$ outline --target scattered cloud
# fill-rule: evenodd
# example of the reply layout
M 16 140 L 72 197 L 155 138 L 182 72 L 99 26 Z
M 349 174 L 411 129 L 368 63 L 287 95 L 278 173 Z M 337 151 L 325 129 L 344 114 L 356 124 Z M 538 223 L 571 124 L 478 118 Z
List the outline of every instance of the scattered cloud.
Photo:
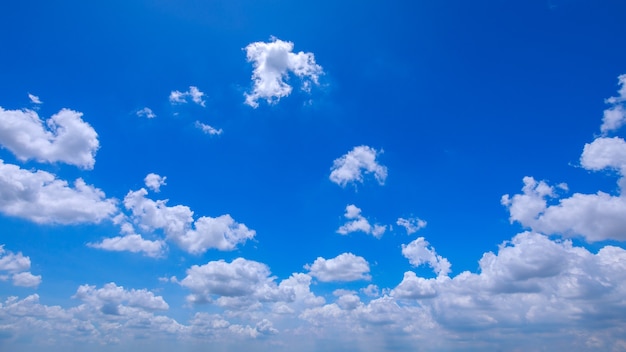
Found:
M 166 205 L 167 200 L 153 200 L 146 198 L 147 192 L 144 188 L 137 191 L 130 191 L 124 199 L 124 205 L 131 213 L 132 220 L 141 228 L 147 231 L 162 230 L 169 240 L 173 241 L 182 249 L 193 254 L 201 254 L 212 248 L 224 251 L 234 250 L 240 244 L 244 243 L 256 235 L 255 231 L 247 228 L 245 224 L 238 223 L 228 214 L 222 215 L 215 218 L 206 216 L 201 217 L 194 221 L 193 213 L 189 207 L 182 205 L 178 205 L 170 207 Z
M 0 245 L 0 280 L 4 281 L 10 277 L 15 286 L 28 287 L 37 288 L 43 279 L 40 275 L 34 275 L 30 272 L 31 262 L 29 257 L 23 255 L 21 252 L 15 253 L 4 249 L 4 245 Z
M 126 234 L 126 235 L 103 239 L 100 243 L 88 243 L 87 246 L 94 248 L 111 251 L 128 251 L 134 253 L 142 253 L 147 256 L 156 258 L 163 256 L 166 246 L 165 242 L 161 240 L 146 240 L 141 235 L 135 234 Z
M 384 225 L 375 224 L 372 226 L 366 218 L 361 215 L 361 209 L 352 204 L 351 204 L 346 207 L 346 212 L 344 216 L 349 220 L 337 230 L 337 233 L 344 235 L 354 232 L 359 231 L 372 235 L 377 238 L 381 238 L 385 232 L 387 227 Z
M 364 183 L 363 174 L 373 174 L 380 185 L 383 185 L 387 176 L 387 168 L 379 164 L 376 160 L 377 156 L 383 152 L 364 145 L 355 147 L 350 152 L 335 160 L 331 169 L 330 180 L 335 183 L 343 187 L 350 183 Z
M 157 116 L 150 108 L 146 107 L 144 107 L 136 112 L 137 116 L 151 119 L 156 117 Z
M 0 212 L 9 215 L 27 219 L 39 223 L 75 224 L 80 223 L 98 223 L 105 219 L 111 218 L 118 211 L 115 199 L 107 199 L 101 190 L 85 183 L 81 178 L 77 179 L 72 187 L 66 181 L 58 179 L 55 175 L 44 171 L 32 171 L 21 169 L 18 165 L 7 164 L 0 160 Z
M 98 134 L 89 124 L 82 120 L 82 113 L 67 109 L 63 109 L 45 122 L 41 120 L 36 112 L 32 110 L 5 110 L 0 107 L 0 143 L 14 154 L 19 159 L 23 161 L 30 159 L 48 163 L 61 162 L 77 166 L 83 169 L 93 169 L 95 162 L 95 155 L 99 147 Z
M 43 103 L 38 96 L 28 93 L 29 101 L 30 99 L 31 103 L 39 105 Z
M 217 129 L 209 125 L 196 121 L 195 124 L 196 128 L 200 129 L 203 133 L 211 135 L 220 135 L 224 132 L 221 128 Z
M 161 296 L 156 296 L 151 292 L 145 289 L 137 290 L 134 289 L 128 290 L 121 286 L 117 286 L 113 281 L 98 289 L 94 286 L 90 285 L 81 285 L 77 290 L 73 297 L 99 309 L 103 314 L 119 315 L 122 303 L 129 307 L 136 308 L 147 311 L 168 310 L 169 306 Z
M 149 173 L 145 178 L 144 180 L 146 187 L 150 188 L 152 191 L 156 192 L 160 192 L 160 187 L 167 184 L 165 183 L 167 177 L 164 177 L 154 173 Z
M 342 282 L 362 280 L 370 280 L 371 276 L 369 275 L 370 269 L 369 264 L 363 257 L 357 256 L 351 253 L 343 253 L 332 259 L 326 259 L 319 256 L 310 266 L 309 264 L 305 265 L 305 269 L 309 270 L 311 276 L 312 276 L 323 282 Z
M 423 220 L 416 217 L 412 218 L 407 218 L 409 219 L 402 218 L 398 218 L 396 224 L 405 228 L 407 232 L 408 235 L 410 235 L 425 227 L 427 224 L 427 222 Z
M 605 110 L 604 113 L 603 122 L 601 126 L 601 132 L 604 134 L 618 129 L 626 123 L 626 108 L 623 103 L 626 102 L 626 74 L 618 76 L 618 81 L 621 86 L 618 92 L 619 96 L 606 99 L 606 103 L 611 105 L 611 107 Z
M 205 94 L 199 90 L 196 86 L 189 86 L 189 91 L 181 92 L 177 90 L 171 92 L 169 98 L 170 103 L 175 104 L 183 104 L 188 103 L 188 97 L 195 103 L 205 108 L 206 101 L 202 98 Z
M 429 247 L 429 243 L 422 237 L 420 237 L 406 245 L 402 245 L 402 254 L 409 260 L 410 264 L 417 267 L 423 264 L 428 264 L 438 276 L 447 276 L 450 272 L 451 265 L 449 261 L 436 253 L 435 248 Z
M 264 99 L 269 104 L 274 104 L 291 93 L 292 87 L 285 81 L 291 72 L 302 80 L 302 88 L 306 93 L 310 91 L 311 84 L 318 84 L 319 76 L 323 74 L 322 67 L 315 63 L 314 54 L 301 52 L 293 53 L 294 44 L 273 37 L 270 42 L 254 42 L 245 47 L 248 62 L 252 63 L 254 68 L 252 76 L 253 86 L 252 93 L 245 93 L 245 104 L 254 108 L 258 107 L 258 99 Z

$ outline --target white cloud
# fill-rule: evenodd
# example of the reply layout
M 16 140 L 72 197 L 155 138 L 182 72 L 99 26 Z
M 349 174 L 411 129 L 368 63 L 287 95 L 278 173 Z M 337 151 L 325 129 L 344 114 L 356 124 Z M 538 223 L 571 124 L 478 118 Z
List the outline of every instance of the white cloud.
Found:
M 151 231 L 160 229 L 164 231 L 168 239 L 173 241 L 182 249 L 193 254 L 201 254 L 212 248 L 225 251 L 233 250 L 239 245 L 254 237 L 257 233 L 249 228 L 244 224 L 238 223 L 228 214 L 222 215 L 215 218 L 206 216 L 193 220 L 193 213 L 189 207 L 180 205 L 170 207 L 166 205 L 167 200 L 152 200 L 145 197 L 148 192 L 144 189 L 128 192 L 124 200 L 125 207 L 132 212 L 132 218 L 142 229 Z
M 346 235 L 353 232 L 360 231 L 364 232 L 364 233 L 373 235 L 374 237 L 379 238 L 383 235 L 386 230 L 386 225 L 382 225 L 376 224 L 372 226 L 366 218 L 361 215 L 361 209 L 352 204 L 351 204 L 346 207 L 346 212 L 344 216 L 350 220 L 340 227 L 337 231 L 338 234 Z
M 183 104 L 188 102 L 187 98 L 189 97 L 195 103 L 204 107 L 206 103 L 203 99 L 204 93 L 199 90 L 196 86 L 189 86 L 189 90 L 185 92 L 181 92 L 177 90 L 171 92 L 169 98 L 170 103 L 175 104 Z
M 402 218 L 398 218 L 396 224 L 405 228 L 407 232 L 408 235 L 412 234 L 423 228 L 427 225 L 427 222 L 423 220 L 416 217 L 414 218 L 407 218 L 409 219 Z
M 363 174 L 369 174 L 373 173 L 379 184 L 383 185 L 387 176 L 387 168 L 379 164 L 375 159 L 382 151 L 378 151 L 368 146 L 358 146 L 353 148 L 350 152 L 335 160 L 331 169 L 331 173 L 329 177 L 331 181 L 343 187 L 350 183 L 354 183 L 358 182 L 363 183 Z
M 626 122 L 626 110 L 623 103 L 626 101 L 626 74 L 618 76 L 618 81 L 621 86 L 620 90 L 618 92 L 620 96 L 608 98 L 605 102 L 612 105 L 612 106 L 604 111 L 603 122 L 601 126 L 601 130 L 603 134 L 616 130 L 623 126 Z
M 200 129 L 203 133 L 211 135 L 220 135 L 224 132 L 221 128 L 217 129 L 209 125 L 196 121 L 195 124 L 196 128 Z
M 153 191 L 155 192 L 159 192 L 161 186 L 166 185 L 166 181 L 165 183 L 167 177 L 164 177 L 154 173 L 149 173 L 144 179 L 145 185 Z
M 626 198 L 622 195 L 623 187 L 626 182 L 624 175 L 626 171 L 626 143 L 623 139 L 615 137 L 607 138 L 602 137 L 585 146 L 581 158 L 581 164 L 585 169 L 596 171 L 608 168 L 615 169 L 621 174 L 620 185 L 620 195 L 615 196 L 599 191 L 595 194 L 587 194 L 575 193 L 571 197 L 559 199 L 558 204 L 548 205 L 547 197 L 556 198 L 555 188 L 543 181 L 537 182 L 533 177 L 524 177 L 523 194 L 518 194 L 511 197 L 507 194 L 503 196 L 501 202 L 509 209 L 511 222 L 518 221 L 524 226 L 546 234 L 560 234 L 566 236 L 582 236 L 589 242 L 600 241 L 609 239 L 620 240 L 626 240 L 626 232 L 622 229 L 626 228 Z
M 37 287 L 41 282 L 41 275 L 36 276 L 29 272 L 31 265 L 30 257 L 24 256 L 20 251 L 16 254 L 10 251 L 4 249 L 4 245 L 0 245 L 0 280 L 5 280 L 9 278 L 8 274 L 9 274 L 15 286 L 28 287 Z
M 222 260 L 209 262 L 203 266 L 194 265 L 186 271 L 187 276 L 180 281 L 180 285 L 190 290 L 192 294 L 188 296 L 188 300 L 195 303 L 201 303 L 215 301 L 218 305 L 236 308 L 242 304 L 248 307 L 254 306 L 260 302 L 294 301 L 295 290 L 288 285 L 278 286 L 268 267 L 264 263 L 238 258 L 229 263 Z
M 38 105 L 43 103 L 38 96 L 34 95 L 30 93 L 28 93 L 29 101 L 30 99 L 31 103 L 36 104 Z
M 258 107 L 258 99 L 265 99 L 268 104 L 274 104 L 291 93 L 292 87 L 285 81 L 291 72 L 302 80 L 302 90 L 309 92 L 312 84 L 318 84 L 319 77 L 323 72 L 322 67 L 315 63 L 314 54 L 301 52 L 296 54 L 292 52 L 295 45 L 291 42 L 286 42 L 273 37 L 270 42 L 254 42 L 245 47 L 248 62 L 252 63 L 254 68 L 252 78 L 254 85 L 251 93 L 245 93 L 245 103 L 254 108 Z
M 341 282 L 363 280 L 371 280 L 369 264 L 363 257 L 357 256 L 351 253 L 343 253 L 332 259 L 326 259 L 319 256 L 312 265 L 306 264 L 304 268 L 310 271 L 310 275 L 323 282 Z
M 449 261 L 436 253 L 435 249 L 428 246 L 430 244 L 422 237 L 420 237 L 406 245 L 402 244 L 402 253 L 409 261 L 414 266 L 419 266 L 423 264 L 428 264 L 438 276 L 447 276 L 450 272 L 451 265 Z
M 88 243 L 87 246 L 94 248 L 111 251 L 128 251 L 134 253 L 142 253 L 149 257 L 161 257 L 164 253 L 166 246 L 165 242 L 161 240 L 146 240 L 141 235 L 135 234 L 126 234 L 126 235 L 103 239 L 100 243 Z
M 144 107 L 136 112 L 137 116 L 141 117 L 145 117 L 151 119 L 156 117 L 157 116 L 150 108 L 146 107 Z
M 82 120 L 82 113 L 67 109 L 63 109 L 44 122 L 39 117 L 35 111 L 29 110 L 5 110 L 0 107 L 0 143 L 22 160 L 34 159 L 40 162 L 62 162 L 80 167 L 84 169 L 93 169 L 95 162 L 95 155 L 99 147 L 98 134 L 89 124 Z
M 15 165 L 7 164 L 0 160 L 0 211 L 8 215 L 24 218 L 39 223 L 55 223 L 64 224 L 87 223 L 96 223 L 109 218 L 117 212 L 116 201 L 112 199 L 106 199 L 104 193 L 99 189 L 87 184 L 80 178 L 75 181 L 72 188 L 66 181 L 58 179 L 54 175 L 44 171 L 30 171 L 22 169 Z
M 38 287 L 42 280 L 41 275 L 34 275 L 30 272 L 21 272 L 12 275 L 12 281 L 15 286 L 28 287 Z
M 113 281 L 98 289 L 94 286 L 88 285 L 81 285 L 77 290 L 73 298 L 78 299 L 98 308 L 102 313 L 116 315 L 120 314 L 120 306 L 124 304 L 129 307 L 137 308 L 148 311 L 165 310 L 169 309 L 168 305 L 161 296 L 156 296 L 151 292 L 145 289 L 138 290 L 134 289 L 128 290 L 121 286 L 117 286 Z

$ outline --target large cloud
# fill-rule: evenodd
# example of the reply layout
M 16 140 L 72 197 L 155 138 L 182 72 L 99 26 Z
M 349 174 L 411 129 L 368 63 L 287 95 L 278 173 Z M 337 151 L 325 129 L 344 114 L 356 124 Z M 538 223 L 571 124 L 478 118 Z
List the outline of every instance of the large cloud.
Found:
M 327 259 L 319 257 L 311 264 L 304 267 L 310 271 L 310 275 L 324 282 L 342 282 L 362 280 L 370 280 L 371 276 L 369 275 L 370 269 L 369 264 L 363 257 L 357 256 L 351 253 L 343 253 L 332 259 Z
M 350 183 L 364 183 L 363 175 L 373 173 L 379 184 L 383 185 L 387 176 L 387 168 L 379 164 L 376 159 L 380 152 L 373 148 L 366 145 L 354 147 L 350 152 L 335 160 L 331 169 L 331 173 L 329 177 L 331 181 L 343 187 Z
M 12 152 L 21 160 L 34 159 L 41 162 L 61 162 L 77 166 L 84 169 L 93 169 L 95 162 L 95 154 L 99 147 L 98 134 L 89 124 L 82 120 L 82 113 L 67 109 L 63 109 L 44 122 L 39 117 L 35 111 L 29 110 L 5 110 L 0 107 L 0 143 Z
M 253 85 L 252 93 L 245 93 L 245 103 L 255 108 L 259 106 L 258 99 L 265 99 L 269 104 L 276 103 L 283 97 L 289 96 L 293 88 L 285 80 L 291 72 L 303 81 L 302 89 L 309 92 L 311 84 L 318 84 L 319 77 L 323 72 L 322 67 L 316 64 L 313 53 L 292 53 L 294 44 L 273 37 L 270 42 L 255 42 L 250 44 L 245 48 L 248 61 L 253 63 L 254 70 L 252 75 Z
M 108 219 L 117 212 L 116 201 L 112 199 L 107 199 L 101 190 L 87 184 L 80 178 L 75 181 L 73 187 L 63 180 L 57 179 L 55 175 L 42 171 L 31 171 L 22 169 L 15 165 L 7 164 L 0 160 L 0 211 L 8 215 L 20 217 L 39 223 L 55 223 L 64 224 L 87 223 L 98 223 L 104 219 Z

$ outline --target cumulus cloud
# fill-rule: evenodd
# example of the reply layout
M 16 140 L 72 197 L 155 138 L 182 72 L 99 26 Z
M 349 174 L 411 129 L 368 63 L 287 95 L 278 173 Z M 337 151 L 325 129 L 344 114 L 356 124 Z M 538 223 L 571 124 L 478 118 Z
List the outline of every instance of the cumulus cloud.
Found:
M 142 253 L 146 256 L 151 257 L 161 257 L 164 253 L 166 246 L 165 242 L 161 240 L 147 240 L 138 234 L 126 234 L 126 235 L 103 239 L 100 243 L 88 243 L 87 246 L 94 248 L 111 251 L 128 251 L 134 253 Z
M 34 95 L 30 93 L 28 93 L 29 101 L 30 99 L 31 103 L 36 104 L 38 105 L 43 103 L 38 96 Z
M 366 218 L 361 215 L 361 209 L 352 204 L 351 204 L 346 207 L 346 212 L 344 216 L 349 220 L 337 230 L 337 233 L 344 235 L 354 232 L 359 231 L 369 234 L 373 235 L 374 237 L 379 238 L 383 235 L 386 230 L 386 225 L 382 225 L 376 224 L 372 226 Z
M 144 107 L 136 112 L 137 116 L 151 119 L 156 117 L 156 114 L 150 108 L 146 107 Z
M 601 130 L 603 134 L 616 130 L 623 126 L 626 122 L 626 110 L 624 103 L 626 100 L 626 74 L 618 76 L 618 81 L 621 86 L 618 92 L 619 96 L 606 99 L 606 103 L 612 106 L 604 111 L 603 122 L 601 126 Z
M 31 110 L 5 110 L 0 107 L 0 143 L 14 154 L 21 160 L 35 159 L 40 162 L 61 162 L 77 166 L 84 169 L 93 169 L 95 162 L 95 155 L 99 147 L 98 134 L 89 124 L 82 120 L 82 113 L 67 109 L 63 109 L 45 122 L 41 120 L 36 112 Z
M 626 240 L 626 234 L 623 230 L 626 226 L 626 198 L 623 197 L 624 175 L 626 171 L 626 142 L 622 139 L 617 137 L 609 138 L 603 137 L 595 140 L 591 143 L 585 145 L 581 158 L 581 166 L 588 170 L 597 171 L 605 169 L 614 169 L 620 173 L 620 194 L 615 196 L 599 191 L 595 194 L 587 194 L 575 193 L 570 197 L 559 199 L 557 204 L 548 205 L 548 199 L 557 198 L 556 189 L 543 181 L 537 182 L 533 177 L 524 177 L 523 193 L 512 196 L 504 195 L 501 202 L 509 209 L 511 222 L 516 221 L 531 229 L 548 234 L 560 234 L 566 236 L 582 236 L 589 242 L 600 241 L 609 239 L 620 240 Z
M 438 276 L 447 276 L 450 272 L 451 265 L 449 261 L 436 253 L 435 249 L 431 247 L 424 237 L 420 237 L 406 245 L 402 244 L 402 253 L 409 261 L 414 266 L 419 266 L 423 264 L 428 264 Z
M 153 173 L 149 173 L 144 179 L 144 181 L 145 185 L 153 191 L 156 192 L 160 192 L 160 187 L 164 185 L 166 185 L 166 177 Z
M 94 286 L 90 285 L 80 285 L 73 298 L 78 299 L 98 308 L 101 311 L 106 314 L 118 315 L 120 307 L 123 304 L 129 307 L 137 308 L 148 311 L 168 310 L 169 306 L 161 296 L 156 296 L 151 292 L 145 289 L 138 290 L 134 289 L 128 290 L 121 286 L 117 286 L 113 281 L 98 289 Z
M 146 197 L 147 191 L 143 189 L 129 192 L 124 199 L 124 205 L 131 213 L 132 220 L 141 228 L 149 231 L 162 230 L 169 240 L 173 241 L 182 249 L 193 254 L 201 254 L 212 248 L 225 251 L 233 250 L 239 245 L 255 237 L 256 231 L 249 229 L 245 224 L 237 223 L 228 213 L 214 218 L 206 216 L 201 217 L 194 221 L 193 212 L 189 207 L 183 205 L 167 206 L 167 200 L 159 200 L 155 201 Z
M 180 281 L 180 285 L 190 290 L 192 294 L 188 296 L 188 300 L 195 303 L 201 303 L 215 301 L 218 305 L 238 307 L 241 303 L 250 306 L 261 301 L 269 302 L 284 301 L 290 301 L 294 299 L 295 291 L 286 285 L 278 286 L 268 267 L 264 263 L 238 258 L 229 263 L 222 260 L 209 262 L 203 266 L 194 265 L 186 271 L 187 276 Z
M 363 174 L 373 174 L 380 185 L 383 185 L 387 176 L 387 168 L 379 164 L 376 159 L 378 155 L 382 153 L 382 149 L 379 153 L 376 149 L 364 145 L 355 147 L 350 152 L 335 160 L 331 169 L 331 173 L 329 177 L 331 181 L 343 187 L 350 183 L 364 183 Z
M 39 223 L 75 224 L 80 223 L 97 223 L 109 218 L 117 212 L 116 201 L 112 199 L 107 199 L 101 190 L 87 184 L 80 178 L 75 181 L 73 187 L 63 180 L 57 179 L 55 175 L 42 171 L 31 171 L 22 169 L 15 165 L 7 164 L 0 160 L 0 212 L 9 215 L 24 218 Z
M 15 286 L 28 287 L 38 287 L 42 279 L 40 275 L 34 275 L 30 272 L 31 262 L 29 257 L 23 255 L 21 252 L 15 253 L 4 249 L 4 245 L 0 245 L 0 280 L 5 280 L 10 277 Z
M 220 135 L 224 132 L 221 128 L 217 129 L 209 125 L 196 121 L 195 124 L 196 128 L 200 129 L 203 133 L 211 135 Z
M 396 224 L 405 228 L 407 232 L 408 235 L 412 234 L 423 228 L 427 225 L 427 222 L 423 220 L 416 217 L 414 218 L 407 218 L 409 219 L 402 218 L 398 218 Z
M 292 91 L 292 87 L 285 81 L 291 72 L 302 80 L 302 90 L 309 92 L 312 84 L 318 84 L 319 77 L 323 72 L 322 67 L 315 63 L 314 54 L 301 52 L 293 53 L 294 44 L 273 37 L 270 42 L 254 42 L 245 47 L 248 62 L 252 63 L 254 68 L 252 76 L 253 86 L 252 93 L 245 93 L 245 103 L 254 108 L 258 107 L 258 99 L 264 99 L 269 104 L 275 104 L 283 97 L 288 96 Z
M 190 86 L 188 90 L 184 92 L 181 92 L 177 90 L 171 92 L 169 98 L 170 103 L 175 104 L 183 104 L 188 103 L 188 97 L 195 103 L 204 107 L 206 103 L 203 99 L 204 93 L 199 90 L 196 86 Z
M 343 253 L 332 259 L 327 259 L 319 257 L 311 264 L 305 265 L 305 269 L 309 270 L 310 275 L 323 282 L 342 282 L 362 280 L 370 280 L 371 276 L 369 275 L 370 269 L 369 264 L 363 257 L 357 256 L 351 253 Z

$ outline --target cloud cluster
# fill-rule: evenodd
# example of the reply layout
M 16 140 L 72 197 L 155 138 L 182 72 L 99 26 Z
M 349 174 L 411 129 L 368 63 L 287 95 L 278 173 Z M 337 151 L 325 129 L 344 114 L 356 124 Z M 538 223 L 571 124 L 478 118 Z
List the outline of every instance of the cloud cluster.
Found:
M 331 173 L 329 177 L 331 181 L 343 187 L 350 183 L 364 183 L 363 174 L 373 174 L 378 183 L 383 185 L 387 176 L 387 168 L 381 165 L 376 161 L 377 157 L 382 151 L 379 152 L 375 149 L 365 145 L 354 147 L 350 152 L 335 160 L 331 169 Z
M 206 102 L 203 98 L 204 93 L 199 90 L 196 86 L 190 86 L 187 91 L 183 92 L 176 90 L 170 92 L 169 99 L 170 103 L 175 104 L 184 104 L 188 103 L 188 97 L 195 103 L 205 108 Z
M 346 235 L 353 232 L 360 231 L 365 233 L 370 234 L 377 238 L 381 238 L 385 232 L 387 227 L 388 226 L 384 225 L 374 224 L 373 227 L 365 217 L 361 215 L 361 209 L 352 204 L 346 206 L 346 212 L 344 215 L 349 221 L 340 227 L 336 232 L 343 235 Z
M 292 91 L 292 87 L 285 81 L 291 72 L 302 80 L 302 90 L 309 92 L 312 84 L 318 84 L 319 77 L 323 72 L 322 67 L 315 63 L 314 54 L 301 52 L 293 53 L 294 44 L 273 37 L 270 42 L 254 42 L 245 47 L 248 62 L 252 63 L 254 68 L 252 76 L 253 87 L 251 92 L 245 94 L 245 103 L 254 108 L 259 106 L 258 100 L 263 99 L 269 104 L 275 104 L 283 97 L 288 96 Z
M 39 117 L 35 111 L 29 110 L 5 110 L 0 107 L 0 144 L 15 154 L 17 158 L 23 161 L 33 159 L 42 162 L 61 162 L 85 169 L 93 169 L 95 162 L 95 155 L 99 147 L 98 134 L 89 124 L 82 120 L 82 113 L 67 109 L 63 109 L 44 122 Z
M 42 279 L 41 275 L 34 275 L 30 272 L 31 262 L 29 257 L 23 255 L 21 252 L 15 253 L 4 249 L 4 245 L 0 245 L 0 280 L 4 281 L 10 278 L 15 286 L 30 287 L 36 288 L 41 283 Z

